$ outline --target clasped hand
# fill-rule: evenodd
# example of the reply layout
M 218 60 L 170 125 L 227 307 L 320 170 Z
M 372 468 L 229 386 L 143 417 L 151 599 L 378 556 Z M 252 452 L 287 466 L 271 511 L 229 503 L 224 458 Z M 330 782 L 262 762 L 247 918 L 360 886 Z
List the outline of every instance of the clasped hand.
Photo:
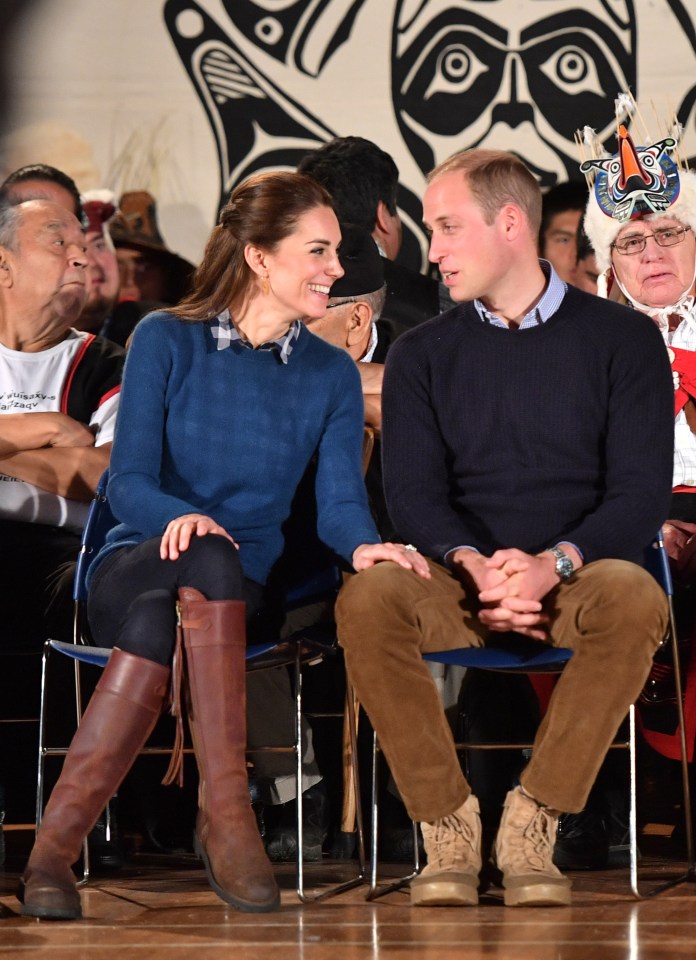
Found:
M 547 640 L 549 618 L 542 610 L 542 599 L 560 582 L 555 570 L 555 562 L 552 554 L 531 555 L 514 548 L 497 551 L 489 558 L 470 550 L 458 550 L 453 557 L 454 564 L 468 575 L 477 589 L 482 608 L 478 615 L 480 621 L 493 631 L 500 632 L 514 631 L 538 640 Z

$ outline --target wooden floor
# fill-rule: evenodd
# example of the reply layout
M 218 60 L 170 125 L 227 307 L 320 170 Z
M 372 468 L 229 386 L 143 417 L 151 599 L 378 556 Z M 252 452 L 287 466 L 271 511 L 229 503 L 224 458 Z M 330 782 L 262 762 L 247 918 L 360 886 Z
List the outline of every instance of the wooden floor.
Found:
M 300 905 L 294 890 L 294 869 L 290 866 L 277 868 L 283 903 L 278 913 L 258 915 L 240 913 L 221 903 L 208 887 L 202 869 L 194 859 L 142 856 L 116 875 L 92 880 L 82 893 L 85 918 L 79 922 L 46 922 L 20 917 L 14 894 L 18 868 L 12 861 L 0 880 L 0 957 L 84 960 L 107 957 L 182 960 L 232 956 L 236 960 L 268 960 L 294 958 L 305 960 L 351 960 L 387 957 L 430 959 L 492 957 L 510 960 L 647 960 L 696 956 L 696 884 L 685 884 L 652 899 L 636 902 L 628 892 L 626 871 L 573 873 L 573 907 L 505 909 L 497 889 L 484 896 L 477 908 L 410 909 L 407 892 L 394 892 L 375 904 L 365 903 L 363 887 L 318 904 Z M 320 884 L 344 878 L 352 864 L 324 862 L 307 867 L 308 882 Z M 678 873 L 678 864 L 645 857 L 640 874 L 650 884 Z

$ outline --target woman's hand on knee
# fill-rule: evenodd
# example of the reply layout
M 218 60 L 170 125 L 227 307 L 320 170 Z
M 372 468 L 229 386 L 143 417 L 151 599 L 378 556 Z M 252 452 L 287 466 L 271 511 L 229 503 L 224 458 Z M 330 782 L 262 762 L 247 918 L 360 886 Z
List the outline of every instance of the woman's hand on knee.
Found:
M 173 519 L 167 526 L 162 537 L 160 548 L 160 555 L 163 560 L 175 560 L 188 549 L 192 536 L 203 536 L 210 534 L 224 536 L 238 549 L 238 545 L 226 531 L 210 517 L 200 514 L 192 513 Z
M 406 545 L 390 543 L 381 543 L 377 544 L 361 544 L 355 550 L 352 557 L 353 568 L 358 572 L 368 568 L 381 561 L 390 560 L 407 569 L 411 569 L 418 575 L 425 579 L 431 579 L 430 570 L 426 559 L 411 545 Z

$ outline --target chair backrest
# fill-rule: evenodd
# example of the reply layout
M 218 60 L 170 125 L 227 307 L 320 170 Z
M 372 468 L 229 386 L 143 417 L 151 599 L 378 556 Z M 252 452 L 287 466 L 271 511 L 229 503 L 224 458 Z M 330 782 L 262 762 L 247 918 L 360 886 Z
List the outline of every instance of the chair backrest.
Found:
M 107 533 L 117 522 L 110 508 L 106 493 L 109 473 L 107 469 L 101 476 L 91 504 L 83 531 L 80 551 L 78 555 L 73 592 L 73 598 L 76 603 L 85 602 L 87 594 L 86 579 L 87 572 L 96 554 L 104 544 Z
M 670 599 L 673 595 L 673 583 L 669 564 L 669 560 L 663 539 L 662 530 L 660 530 L 654 540 L 645 550 L 643 564 L 646 570 L 651 573 Z

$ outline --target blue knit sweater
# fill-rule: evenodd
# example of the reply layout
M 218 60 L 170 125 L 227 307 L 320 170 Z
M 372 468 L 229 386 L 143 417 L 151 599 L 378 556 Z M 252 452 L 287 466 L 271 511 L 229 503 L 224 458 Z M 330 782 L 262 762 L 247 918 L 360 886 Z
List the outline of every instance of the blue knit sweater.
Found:
M 464 304 L 406 333 L 394 343 L 387 359 L 383 393 L 383 468 L 388 510 L 400 535 L 440 562 L 453 547 L 470 544 L 489 556 L 497 548 L 514 547 L 535 553 L 564 539 L 578 545 L 586 562 L 602 558 L 638 560 L 666 517 L 670 500 L 673 436 L 673 388 L 665 348 L 655 324 L 644 315 L 570 288 L 556 313 L 543 325 L 515 332 L 483 323 L 472 304 Z
M 313 454 L 318 456 L 316 486 L 319 537 L 348 562 L 358 544 L 380 542 L 369 512 L 361 470 L 363 413 L 360 377 L 350 356 L 302 328 L 286 365 L 274 351 L 249 350 L 238 343 L 219 351 L 208 322 L 186 323 L 166 313 L 154 313 L 138 324 L 127 358 L 111 462 L 108 492 L 113 513 L 121 522 L 110 534 L 97 562 L 113 549 L 161 535 L 171 519 L 193 512 L 211 516 L 237 540 L 245 576 L 263 584 L 283 549 L 282 524 L 289 515 L 294 492 Z

